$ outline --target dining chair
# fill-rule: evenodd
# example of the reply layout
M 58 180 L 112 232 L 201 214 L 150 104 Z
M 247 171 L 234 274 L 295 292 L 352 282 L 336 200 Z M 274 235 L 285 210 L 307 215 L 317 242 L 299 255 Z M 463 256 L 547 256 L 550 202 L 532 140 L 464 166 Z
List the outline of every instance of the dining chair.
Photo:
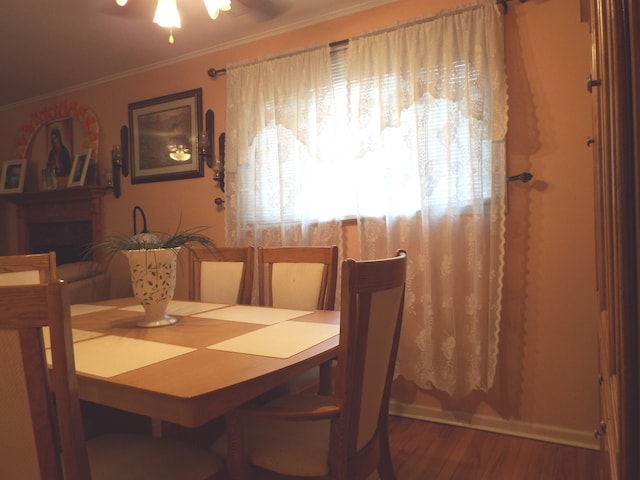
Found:
M 191 300 L 227 304 L 250 304 L 252 295 L 254 261 L 255 251 L 254 247 L 218 247 L 214 250 L 196 246 L 190 250 L 190 262 L 191 269 L 189 295 Z
M 58 280 L 51 283 L 0 287 L 0 405 L 0 479 L 85 480 L 168 479 L 212 479 L 222 468 L 222 460 L 208 451 L 174 441 L 141 435 L 115 434 L 96 437 L 85 441 L 80 410 L 74 360 L 68 288 L 64 281 Z M 50 348 L 44 348 L 45 327 L 49 327 Z
M 273 307 L 305 310 L 318 309 L 331 310 L 335 309 L 335 301 L 337 281 L 338 247 L 334 246 L 294 246 L 272 247 L 258 247 L 258 275 L 259 301 L 260 305 Z
M 332 396 L 290 395 L 277 398 L 265 405 L 252 404 L 237 409 L 227 414 L 227 432 L 226 453 L 222 440 L 213 449 L 226 455 L 230 478 L 249 479 L 254 473 L 259 478 L 301 478 L 353 480 L 364 480 L 377 469 L 380 480 L 395 480 L 388 438 L 388 407 L 403 315 L 406 275 L 406 253 L 400 249 L 394 258 L 364 261 L 346 260 L 342 263 L 340 338 L 337 361 L 335 390 Z
M 259 303 L 263 306 L 272 306 L 277 308 L 307 310 L 334 310 L 337 284 L 338 246 L 331 246 L 304 246 L 258 247 L 258 275 Z M 312 369 L 287 383 L 273 393 L 291 392 L 296 393 L 307 390 L 319 385 L 319 391 L 326 393 L 330 390 L 332 361 Z
M 11 285 L 22 285 L 43 283 L 57 279 L 56 266 L 56 253 L 53 251 L 47 253 L 35 254 L 0 256 L 0 286 Z

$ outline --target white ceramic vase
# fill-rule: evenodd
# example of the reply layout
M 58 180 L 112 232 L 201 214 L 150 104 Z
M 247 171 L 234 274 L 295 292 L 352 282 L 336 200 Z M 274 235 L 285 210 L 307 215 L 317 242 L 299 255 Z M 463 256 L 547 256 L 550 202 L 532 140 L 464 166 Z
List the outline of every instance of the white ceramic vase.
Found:
M 132 285 L 134 294 L 145 310 L 145 319 L 136 324 L 141 327 L 156 327 L 170 325 L 176 323 L 176 318 L 167 315 L 167 308 L 174 295 L 176 280 L 176 265 L 179 248 L 169 249 L 131 250 L 123 251 L 129 261 Z

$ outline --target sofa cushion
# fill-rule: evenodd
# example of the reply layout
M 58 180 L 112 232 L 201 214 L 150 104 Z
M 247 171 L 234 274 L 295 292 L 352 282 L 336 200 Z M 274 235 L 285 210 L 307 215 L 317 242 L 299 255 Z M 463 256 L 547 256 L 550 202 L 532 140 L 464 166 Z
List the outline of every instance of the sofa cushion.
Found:
M 103 268 L 98 262 L 92 261 L 82 261 L 59 265 L 56 268 L 58 277 L 69 283 L 80 280 L 96 276 L 104 272 Z
M 66 282 L 69 286 L 70 300 L 71 304 L 86 303 L 103 300 L 109 298 L 109 282 L 107 276 L 102 267 L 99 263 L 92 261 L 84 261 L 60 265 L 56 268 L 58 277 Z

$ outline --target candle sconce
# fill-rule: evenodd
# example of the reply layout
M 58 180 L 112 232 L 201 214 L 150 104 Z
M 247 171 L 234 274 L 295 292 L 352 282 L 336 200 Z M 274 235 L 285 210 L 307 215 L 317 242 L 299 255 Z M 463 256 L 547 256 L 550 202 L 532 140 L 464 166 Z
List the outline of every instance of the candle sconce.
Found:
M 112 157 L 111 171 L 107 171 L 106 176 L 106 181 L 107 187 L 112 189 L 115 198 L 119 198 L 121 195 L 121 173 L 124 177 L 128 176 L 129 170 L 129 165 L 128 161 L 129 151 L 128 144 L 129 146 L 128 127 L 122 125 L 120 133 L 120 144 L 115 144 L 112 149 L 111 153 Z
M 210 108 L 205 114 L 205 130 L 199 134 L 198 143 L 199 156 L 214 173 L 213 179 L 218 182 L 222 191 L 224 192 L 224 132 L 220 136 L 219 150 L 220 154 L 219 161 L 216 162 L 213 145 L 214 139 L 214 113 Z
M 225 134 L 223 131 L 219 136 L 219 160 L 218 164 L 214 168 L 214 181 L 218 182 L 221 189 L 223 193 L 225 190 L 225 173 L 224 169 L 225 163 Z
M 205 114 L 205 130 L 199 134 L 199 155 L 209 168 L 213 168 L 214 164 L 213 140 L 214 120 L 214 113 L 210 108 Z

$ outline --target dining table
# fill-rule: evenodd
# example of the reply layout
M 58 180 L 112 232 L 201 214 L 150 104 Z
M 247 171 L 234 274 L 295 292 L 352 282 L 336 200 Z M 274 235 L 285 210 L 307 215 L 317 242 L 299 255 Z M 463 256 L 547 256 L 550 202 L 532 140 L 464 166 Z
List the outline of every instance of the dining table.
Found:
M 188 427 L 198 427 L 259 396 L 314 367 L 331 361 L 336 356 L 339 342 L 339 311 L 308 311 L 246 305 L 231 305 L 189 301 L 171 300 L 167 312 L 178 320 L 174 325 L 152 328 L 137 327 L 145 312 L 135 298 L 120 298 L 91 303 L 70 305 L 74 352 L 79 396 L 84 400 Z

